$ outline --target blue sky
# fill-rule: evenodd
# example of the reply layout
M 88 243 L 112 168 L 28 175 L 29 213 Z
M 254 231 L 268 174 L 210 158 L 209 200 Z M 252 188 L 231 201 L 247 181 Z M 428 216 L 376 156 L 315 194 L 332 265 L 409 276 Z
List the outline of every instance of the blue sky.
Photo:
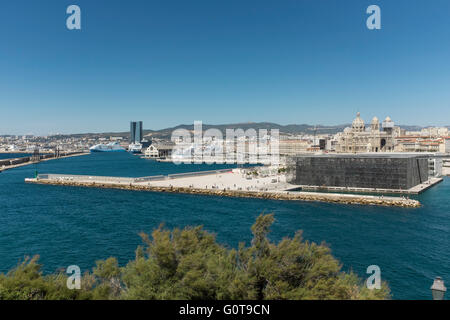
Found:
M 32 1 L 1 1 L 0 10 L 0 134 L 34 134 L 121 131 L 129 130 L 129 120 L 143 120 L 145 128 L 158 129 L 197 120 L 213 124 L 268 121 L 282 124 L 303 123 L 331 125 L 351 122 L 358 110 L 365 120 L 389 116 L 399 124 L 436 125 L 450 125 L 450 2 L 446 0 L 421 1 L 335 0 L 260 0 L 154 1 L 52 0 Z M 71 4 L 79 5 L 82 12 L 82 30 L 69 31 L 66 27 L 66 8 Z M 366 27 L 366 8 L 372 4 L 380 5 L 382 29 L 370 31 Z

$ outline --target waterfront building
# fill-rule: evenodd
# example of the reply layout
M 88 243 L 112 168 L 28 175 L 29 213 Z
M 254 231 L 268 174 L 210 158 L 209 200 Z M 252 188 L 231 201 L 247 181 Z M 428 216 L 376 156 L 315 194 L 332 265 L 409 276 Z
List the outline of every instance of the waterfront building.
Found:
M 334 135 L 323 134 L 318 136 L 314 135 L 306 135 L 292 136 L 286 135 L 280 136 L 279 143 L 279 152 L 280 156 L 292 156 L 300 154 L 308 153 L 323 152 L 331 152 L 335 151 L 338 140 Z
M 442 175 L 449 176 L 450 176 L 450 159 L 443 159 L 442 168 Z
M 147 148 L 145 150 L 144 154 L 146 158 L 162 159 L 166 159 L 171 158 L 172 154 L 172 151 L 174 147 L 174 144 L 170 142 L 166 142 L 168 143 L 153 143 Z
M 159 156 L 159 152 L 155 145 L 151 145 L 147 148 L 146 148 L 144 153 L 145 157 L 150 158 L 158 158 Z
M 429 127 L 427 128 L 423 128 L 420 133 L 421 136 L 428 137 L 444 137 L 449 135 L 449 129 L 445 127 Z
M 429 168 L 428 175 L 431 177 L 441 177 L 443 174 L 443 159 L 439 157 L 435 157 L 437 158 L 429 158 L 428 161 L 428 170 Z
M 395 147 L 395 137 L 400 134 L 400 128 L 395 126 L 393 121 L 388 116 L 383 122 L 381 127 L 380 122 L 377 117 L 374 117 L 371 122 L 369 128 L 366 128 L 365 122 L 361 119 L 359 111 L 356 117 L 352 122 L 352 126 L 344 129 L 342 133 L 338 135 L 338 142 L 336 147 L 336 151 L 342 153 L 355 153 L 378 152 L 393 152 Z
M 130 144 L 138 144 L 142 141 L 143 137 L 143 122 L 141 121 L 134 121 L 130 122 Z
M 312 141 L 308 139 L 300 138 L 296 138 L 282 137 L 279 141 L 279 152 L 281 156 L 290 156 L 294 155 L 308 152 L 308 150 L 312 145 Z
M 450 153 L 450 137 L 448 136 L 443 139 L 443 150 L 441 150 L 441 152 L 446 153 Z
M 374 188 L 406 190 L 425 182 L 429 179 L 429 160 L 427 155 L 405 154 L 386 153 L 382 154 L 376 153 L 360 154 L 307 155 L 288 158 L 287 170 L 288 168 L 287 181 L 292 184 L 299 185 L 321 187 L 368 188 Z
M 401 136 L 396 138 L 396 146 L 395 151 L 400 152 L 439 152 L 446 153 L 445 144 L 445 139 L 439 138 L 428 138 L 420 136 Z

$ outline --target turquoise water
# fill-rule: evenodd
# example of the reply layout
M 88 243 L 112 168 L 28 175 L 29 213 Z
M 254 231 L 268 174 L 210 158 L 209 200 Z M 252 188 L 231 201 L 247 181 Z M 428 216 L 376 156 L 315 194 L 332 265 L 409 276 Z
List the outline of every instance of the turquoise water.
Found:
M 450 285 L 450 179 L 446 178 L 443 182 L 418 197 L 424 206 L 417 209 L 339 205 L 322 203 L 295 202 L 239 198 L 222 198 L 210 196 L 191 195 L 25 184 L 23 179 L 34 175 L 34 166 L 25 166 L 0 173 L 0 272 L 7 271 L 26 255 L 39 254 L 46 273 L 75 264 L 79 265 L 83 271 L 92 268 L 96 260 L 116 256 L 122 265 L 134 257 L 134 251 L 141 242 L 138 233 L 142 231 L 149 233 L 163 221 L 168 228 L 202 224 L 208 230 L 216 233 L 219 241 L 231 247 L 236 247 L 239 241 L 251 241 L 250 227 L 261 212 L 274 213 L 276 220 L 272 228 L 271 239 L 278 240 L 285 236 L 293 236 L 296 230 L 303 229 L 305 239 L 329 244 L 335 257 L 343 263 L 344 270 L 353 270 L 366 279 L 366 267 L 373 264 L 380 266 L 383 279 L 389 282 L 394 299 L 430 299 L 430 287 L 435 276 L 441 276 Z M 39 173 L 56 173 L 127 176 L 143 176 L 225 168 L 225 165 L 176 165 L 145 160 L 126 153 L 99 153 L 39 163 Z

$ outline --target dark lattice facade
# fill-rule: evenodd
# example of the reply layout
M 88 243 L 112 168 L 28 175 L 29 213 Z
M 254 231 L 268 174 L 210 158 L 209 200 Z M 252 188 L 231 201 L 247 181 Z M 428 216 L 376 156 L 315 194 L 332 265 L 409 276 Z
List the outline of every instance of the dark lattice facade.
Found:
M 303 185 L 325 187 L 345 187 L 368 188 L 399 189 L 405 190 L 415 186 L 428 180 L 428 161 L 426 157 L 410 155 L 369 155 L 333 155 L 301 156 L 293 157 L 288 160 L 288 182 L 297 185 Z

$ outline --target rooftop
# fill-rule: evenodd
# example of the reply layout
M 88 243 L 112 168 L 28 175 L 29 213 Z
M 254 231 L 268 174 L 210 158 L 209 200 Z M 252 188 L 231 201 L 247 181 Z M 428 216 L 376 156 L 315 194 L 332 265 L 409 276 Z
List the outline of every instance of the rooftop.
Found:
M 428 158 L 436 155 L 433 153 L 423 153 L 425 152 L 417 153 L 395 153 L 389 152 L 391 153 L 356 153 L 358 154 L 351 153 L 329 154 L 310 155 L 306 154 L 293 156 L 298 158 L 302 157 L 307 158 L 394 158 Z

